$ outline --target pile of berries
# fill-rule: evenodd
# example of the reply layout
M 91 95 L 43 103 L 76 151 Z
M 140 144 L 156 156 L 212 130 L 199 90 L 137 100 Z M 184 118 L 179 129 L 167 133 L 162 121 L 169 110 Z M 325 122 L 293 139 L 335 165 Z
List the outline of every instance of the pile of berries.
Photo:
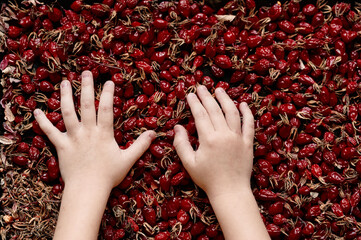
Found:
M 21 4 L 9 3 L 1 5 L 0 24 L 0 40 L 2 97 L 0 103 L 4 111 L 4 135 L 0 137 L 0 172 L 5 176 L 2 181 L 1 212 L 6 239 L 40 236 L 51 237 L 63 186 L 55 149 L 41 130 L 32 113 L 35 108 L 43 109 L 52 123 L 61 131 L 66 131 L 60 109 L 59 83 L 67 78 L 73 87 L 75 107 L 79 109 L 81 72 L 88 69 L 93 73 L 96 90 L 96 107 L 103 83 L 110 78 L 115 84 L 114 109 L 114 136 L 120 148 L 127 149 L 144 130 L 153 129 L 159 134 L 149 149 L 136 163 L 122 183 L 113 189 L 104 214 L 99 238 L 108 240 L 125 239 L 224 239 L 221 230 L 205 193 L 194 184 L 182 165 L 172 144 L 175 124 L 181 124 L 187 129 L 192 146 L 197 149 L 198 141 L 194 120 L 185 99 L 187 93 L 195 92 L 197 84 L 204 84 L 212 93 L 216 87 L 224 88 L 236 105 L 242 102 L 248 102 L 255 117 L 256 129 L 252 186 L 263 220 L 272 239 L 361 239 L 360 177 L 361 173 L 360 119 L 361 111 L 360 91 L 361 69 L 361 5 L 352 6 L 346 3 L 338 3 L 332 6 L 321 0 L 313 4 L 304 4 L 298 0 L 257 8 L 254 0 L 232 0 L 216 11 L 202 1 L 105 0 L 91 4 L 77 0 L 67 10 L 56 4 L 47 5 L 31 0 L 25 0 Z

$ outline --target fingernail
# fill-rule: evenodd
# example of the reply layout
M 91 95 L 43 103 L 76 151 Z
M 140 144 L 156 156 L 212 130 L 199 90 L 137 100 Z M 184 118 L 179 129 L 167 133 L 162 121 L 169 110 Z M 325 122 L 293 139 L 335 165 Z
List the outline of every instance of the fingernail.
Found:
M 188 96 L 188 98 L 195 98 L 197 96 L 193 93 L 189 93 Z
M 156 137 L 156 133 L 154 131 L 150 131 L 149 133 L 149 137 L 153 139 Z
M 91 72 L 89 71 L 84 71 L 83 73 L 82 71 L 82 76 L 85 77 L 91 77 Z
M 218 91 L 220 93 L 224 93 L 225 92 L 223 88 L 220 87 L 215 90 Z
M 110 87 L 114 86 L 114 82 L 110 81 L 107 81 L 105 84 L 105 85 Z
M 243 107 L 247 107 L 248 105 L 246 102 L 242 102 L 241 105 Z
M 67 80 L 63 80 L 65 81 L 62 81 L 61 86 L 63 88 L 67 86 L 68 85 L 68 81 Z
M 199 84 L 198 89 L 206 90 L 207 89 L 204 85 L 200 85 Z
M 175 125 L 174 128 L 175 133 L 179 132 L 179 125 Z
M 41 110 L 39 109 L 35 109 L 34 112 L 34 116 L 38 116 L 41 112 Z

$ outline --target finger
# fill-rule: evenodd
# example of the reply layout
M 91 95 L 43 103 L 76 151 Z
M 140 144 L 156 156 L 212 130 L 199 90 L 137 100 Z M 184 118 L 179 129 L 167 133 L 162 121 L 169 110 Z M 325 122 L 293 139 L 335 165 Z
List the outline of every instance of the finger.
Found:
M 82 123 L 86 126 L 95 126 L 96 122 L 96 117 L 94 101 L 94 86 L 92 74 L 90 71 L 85 71 L 82 73 L 81 94 L 81 119 Z
M 72 95 L 72 91 L 70 83 L 68 80 L 64 80 L 61 84 L 61 110 L 63 117 L 64 123 L 67 130 L 70 134 L 73 130 L 77 129 L 79 125 L 79 121 L 76 114 Z
M 247 104 L 248 103 L 242 102 L 239 107 L 243 117 L 242 123 L 242 134 L 243 134 L 245 138 L 254 140 L 253 139 L 254 137 L 254 118 L 252 112 Z
M 104 85 L 104 86 L 100 99 L 98 111 L 98 117 L 97 122 L 98 126 L 104 128 L 113 132 L 113 107 L 114 87 L 114 83 L 111 81 L 107 81 Z
M 228 126 L 231 130 L 236 132 L 239 133 L 241 132 L 241 124 L 240 115 L 238 110 L 236 106 L 232 100 L 225 91 L 221 88 L 217 88 L 215 92 L 218 101 L 221 105 L 222 109 L 225 114 L 226 119 Z
M 214 128 L 210 119 L 207 112 L 195 94 L 191 93 L 187 95 L 187 101 L 191 110 L 195 123 L 198 134 L 201 141 L 207 134 L 212 133 L 213 130 L 214 132 Z
M 39 109 L 35 109 L 34 112 L 34 114 L 35 118 L 39 125 L 42 131 L 46 134 L 49 139 L 54 145 L 55 146 L 59 145 L 62 134 L 50 121 L 43 112 Z
M 131 146 L 127 149 L 124 152 L 127 157 L 127 165 L 129 162 L 130 167 L 138 160 L 149 147 L 151 143 L 154 139 L 156 135 L 154 131 L 150 130 L 143 132 Z
M 192 147 L 189 141 L 188 135 L 186 130 L 183 126 L 177 125 L 174 127 L 175 135 L 173 144 L 175 148 L 177 153 L 186 169 L 190 169 L 189 168 L 194 162 L 195 156 L 195 152 Z
M 222 111 L 220 107 L 216 101 L 209 92 L 205 86 L 201 85 L 197 88 L 197 94 L 199 97 L 203 105 L 206 110 L 213 125 L 215 130 L 223 130 L 227 128 L 228 126 Z

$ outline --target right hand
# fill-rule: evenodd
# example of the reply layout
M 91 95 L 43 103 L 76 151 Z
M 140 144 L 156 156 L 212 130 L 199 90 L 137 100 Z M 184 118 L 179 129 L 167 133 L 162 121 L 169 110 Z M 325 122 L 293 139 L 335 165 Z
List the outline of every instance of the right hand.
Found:
M 218 104 L 205 87 L 201 85 L 197 89 L 197 93 L 198 97 L 192 93 L 187 96 L 187 100 L 194 117 L 199 139 L 199 147 L 195 152 L 189 142 L 187 131 L 180 124 L 174 127 L 175 133 L 174 146 L 185 168 L 188 172 L 195 183 L 205 191 L 209 197 L 232 193 L 232 192 L 244 189 L 250 190 L 250 180 L 253 162 L 254 117 L 250 109 L 246 103 L 240 104 L 240 110 L 243 117 L 242 126 L 239 112 L 234 103 L 223 89 L 219 88 L 215 91 L 216 97 L 222 107 L 223 113 Z

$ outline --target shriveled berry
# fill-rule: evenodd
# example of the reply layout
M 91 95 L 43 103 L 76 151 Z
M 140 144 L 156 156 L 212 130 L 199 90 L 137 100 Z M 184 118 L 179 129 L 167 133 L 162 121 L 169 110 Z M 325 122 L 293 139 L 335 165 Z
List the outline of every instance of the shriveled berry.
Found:
M 223 69 L 227 69 L 232 68 L 232 63 L 230 58 L 226 55 L 217 55 L 215 58 L 215 64 L 221 68 Z
M 27 165 L 29 160 L 25 157 L 23 156 L 14 156 L 12 160 L 15 164 L 22 166 L 26 166 Z

